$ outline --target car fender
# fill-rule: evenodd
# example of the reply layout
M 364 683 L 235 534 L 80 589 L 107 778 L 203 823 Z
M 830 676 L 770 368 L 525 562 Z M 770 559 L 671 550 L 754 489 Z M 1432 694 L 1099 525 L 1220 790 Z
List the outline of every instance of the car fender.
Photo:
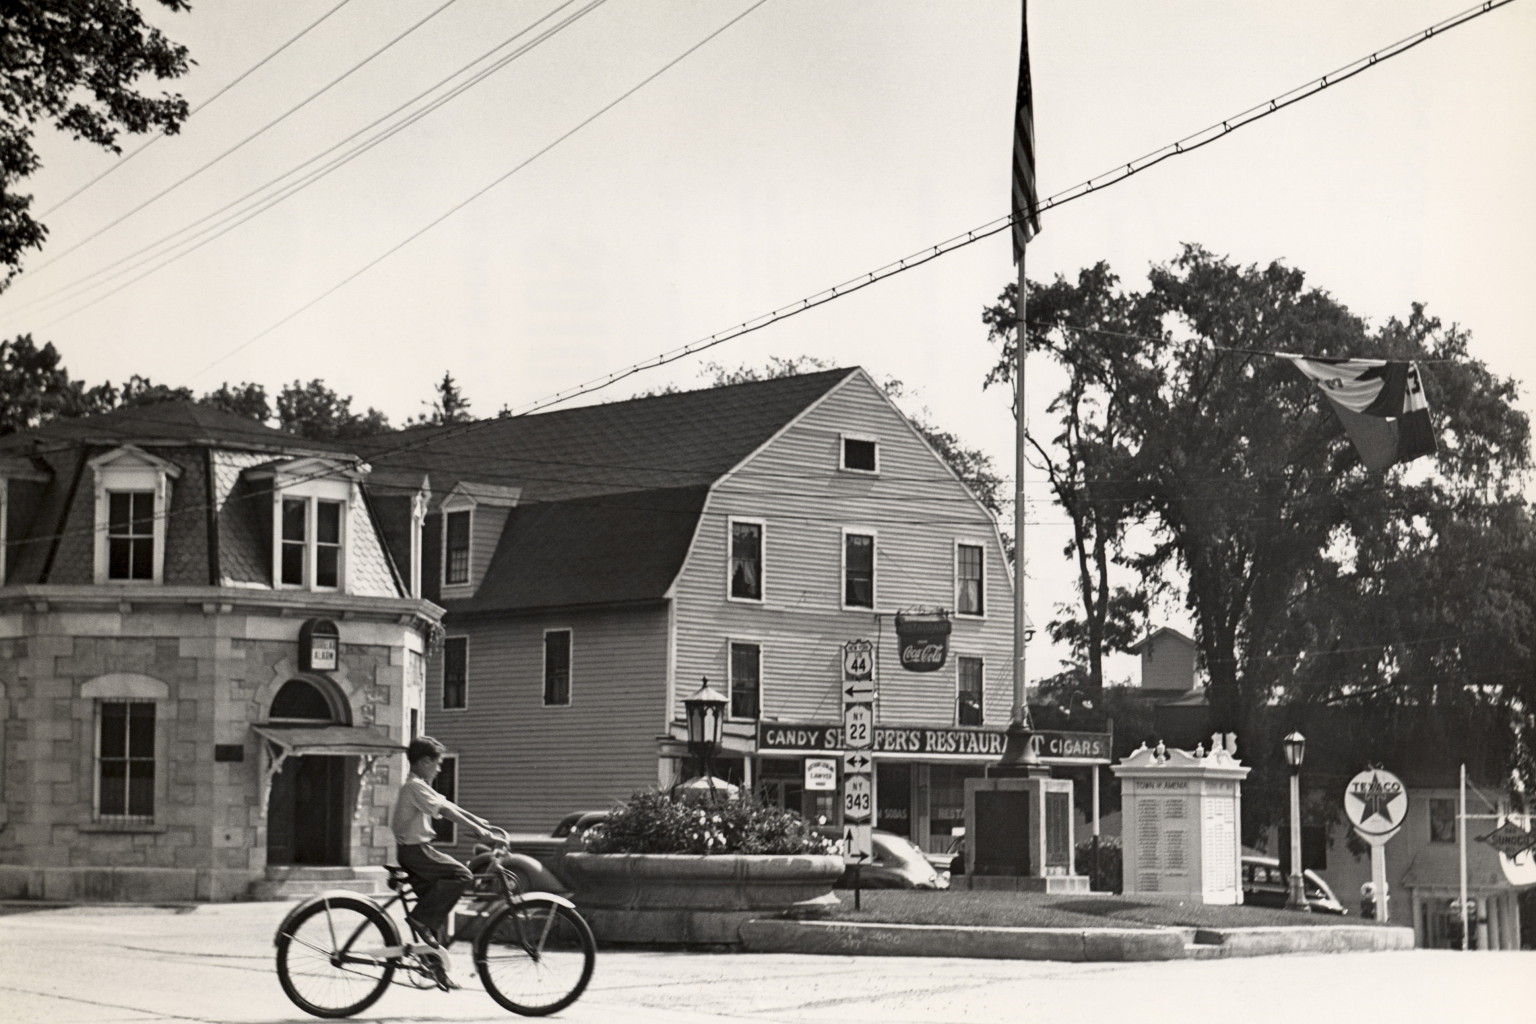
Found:
M 274 945 L 287 933 L 289 925 L 297 916 L 315 905 L 343 898 L 353 899 L 378 906 L 376 902 L 366 894 L 352 890 L 332 889 L 313 895 L 297 903 L 288 911 L 274 936 Z M 397 936 L 390 936 L 391 944 Z

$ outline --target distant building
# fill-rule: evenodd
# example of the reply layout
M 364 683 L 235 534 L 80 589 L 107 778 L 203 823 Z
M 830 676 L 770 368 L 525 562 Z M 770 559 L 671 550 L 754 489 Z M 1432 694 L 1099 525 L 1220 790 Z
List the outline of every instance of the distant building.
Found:
M 204 406 L 173 404 L 127 409 L 0 438 L 0 895 L 63 899 L 240 899 L 306 869 L 345 876 L 384 861 L 392 848 L 386 817 L 403 769 L 397 754 L 422 717 L 427 642 L 442 610 L 414 595 L 389 549 L 367 492 L 368 468 L 343 446 L 311 443 Z
M 1194 640 L 1177 630 L 1164 626 L 1154 630 L 1129 650 L 1140 655 L 1140 685 L 1143 690 L 1188 693 L 1196 688 L 1196 659 L 1197 647 Z

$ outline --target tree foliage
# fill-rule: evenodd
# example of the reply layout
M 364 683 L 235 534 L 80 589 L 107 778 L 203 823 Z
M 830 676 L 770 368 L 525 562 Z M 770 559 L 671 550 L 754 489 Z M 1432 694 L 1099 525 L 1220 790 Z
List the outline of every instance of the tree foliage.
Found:
M 1525 722 L 1536 698 L 1536 610 L 1530 509 L 1519 495 L 1530 465 L 1529 423 L 1511 404 L 1518 388 L 1470 355 L 1468 333 L 1428 315 L 1422 305 L 1373 329 L 1330 295 L 1306 286 L 1303 272 L 1279 263 L 1242 267 L 1193 245 L 1151 272 L 1146 290 L 1126 293 L 1103 265 L 1038 290 L 1029 307 L 1028 347 L 1061 363 L 1074 378 L 1052 408 L 1066 425 L 1058 437 L 1034 440 L 1075 527 L 1078 559 L 1095 569 L 1088 594 L 1096 602 L 1113 601 L 1095 562 L 1100 541 L 1153 590 L 1182 593 L 1193 617 L 1216 728 L 1243 732 L 1255 708 L 1276 698 L 1294 704 L 1496 705 Z M 1440 446 L 1435 458 L 1369 473 L 1316 391 L 1278 352 L 1421 360 Z M 1006 292 L 987 315 L 1004 347 L 995 379 L 1005 380 L 1012 357 L 1012 296 Z M 1149 533 L 1151 542 L 1129 551 L 1123 530 L 1133 521 Z
M 302 437 L 318 440 L 340 440 L 369 436 L 389 430 L 389 424 L 384 414 L 371 407 L 364 413 L 354 413 L 351 408 L 352 396 L 341 396 L 317 378 L 306 384 L 296 380 L 284 387 L 278 397 L 276 410 L 279 428 Z
M 42 248 L 48 229 L 31 215 L 32 196 L 18 193 L 21 182 L 40 168 L 41 160 L 33 146 L 36 124 L 47 121 L 59 131 L 118 153 L 119 133 L 141 134 L 155 129 L 174 134 L 189 112 L 182 97 L 165 93 L 155 98 L 140 92 L 136 84 L 147 75 L 163 81 L 181 76 L 189 67 L 188 51 L 145 23 L 134 0 L 74 0 L 64 3 L 41 0 L 7 0 L 0 8 L 0 268 L 0 292 L 19 271 L 25 250 Z M 157 0 L 172 12 L 189 10 L 188 0 Z

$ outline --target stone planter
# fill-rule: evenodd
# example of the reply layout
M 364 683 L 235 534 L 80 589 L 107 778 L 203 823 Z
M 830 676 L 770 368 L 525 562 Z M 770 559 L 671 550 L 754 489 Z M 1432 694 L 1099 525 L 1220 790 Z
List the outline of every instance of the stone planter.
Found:
M 739 945 L 741 923 L 755 918 L 824 916 L 840 905 L 831 888 L 843 870 L 841 857 L 832 855 L 695 855 L 570 853 L 562 864 L 578 907 L 600 940 L 614 942 Z

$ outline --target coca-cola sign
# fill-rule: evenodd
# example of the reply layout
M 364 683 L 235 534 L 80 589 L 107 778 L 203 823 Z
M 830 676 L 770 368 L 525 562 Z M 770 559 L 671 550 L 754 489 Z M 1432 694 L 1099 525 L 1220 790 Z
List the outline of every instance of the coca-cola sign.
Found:
M 947 659 L 948 639 L 952 627 L 946 612 L 899 612 L 895 618 L 900 662 L 905 670 L 917 672 L 933 672 L 943 667 Z

